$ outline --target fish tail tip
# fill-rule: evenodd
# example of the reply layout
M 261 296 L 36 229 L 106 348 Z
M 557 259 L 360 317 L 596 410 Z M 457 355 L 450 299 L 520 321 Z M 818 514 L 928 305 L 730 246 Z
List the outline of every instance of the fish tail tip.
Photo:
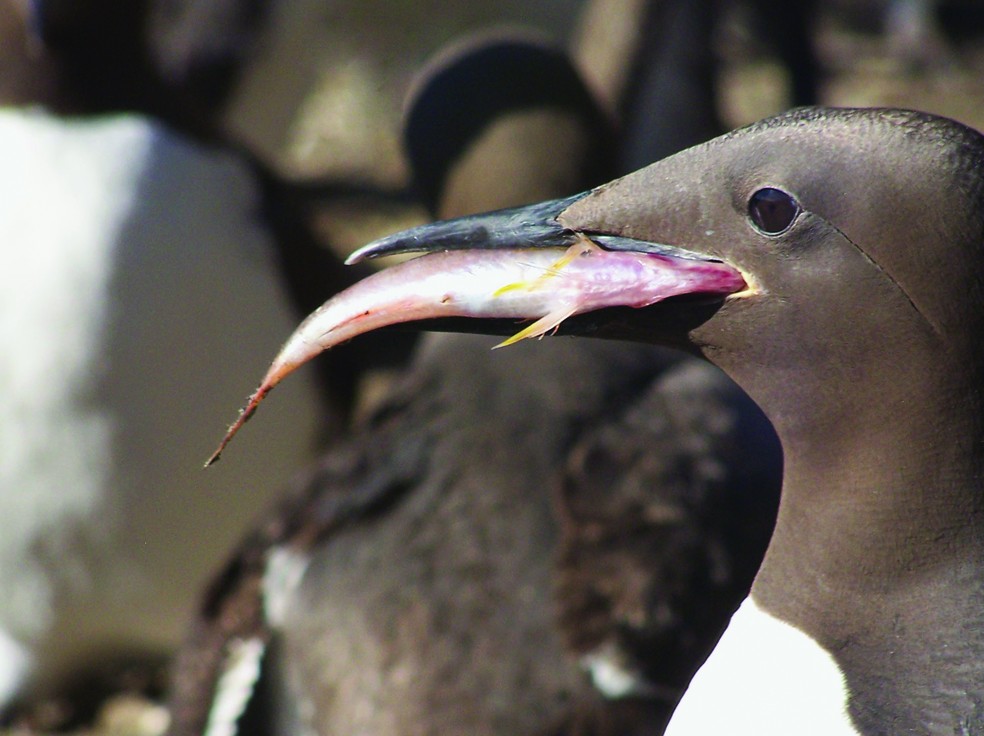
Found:
M 244 422 L 242 416 L 228 429 L 225 435 L 215 450 L 204 463 L 203 468 L 207 469 L 219 461 L 224 450 L 231 441 Z
M 252 416 L 260 403 L 274 386 L 264 383 L 250 397 L 234 423 L 230 426 L 217 448 L 204 464 L 205 469 L 211 466 L 220 459 L 222 453 L 239 431 Z

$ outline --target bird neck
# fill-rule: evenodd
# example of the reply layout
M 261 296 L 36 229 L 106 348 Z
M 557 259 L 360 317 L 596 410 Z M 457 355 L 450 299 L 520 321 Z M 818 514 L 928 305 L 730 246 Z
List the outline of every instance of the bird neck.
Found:
M 935 708 L 950 708 L 953 713 L 969 712 L 964 702 L 944 702 L 949 698 L 984 697 L 983 669 L 975 664 L 971 673 L 964 663 L 984 660 L 984 511 L 981 491 L 984 474 L 983 410 L 978 380 L 958 381 L 945 369 L 911 373 L 904 381 L 897 374 L 880 380 L 876 401 L 851 401 L 849 391 L 844 405 L 814 416 L 776 422 L 785 455 L 783 492 L 775 531 L 751 595 L 767 611 L 807 633 L 837 659 L 851 693 L 851 712 L 856 722 L 884 723 L 885 716 L 910 722 L 914 732 L 927 731 L 923 714 Z M 895 710 L 900 702 L 908 702 L 910 717 Z M 952 666 L 940 662 L 943 651 Z

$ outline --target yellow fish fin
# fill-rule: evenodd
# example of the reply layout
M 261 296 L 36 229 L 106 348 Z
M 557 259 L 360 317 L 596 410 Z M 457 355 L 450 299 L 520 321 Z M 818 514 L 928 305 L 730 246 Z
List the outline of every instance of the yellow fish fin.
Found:
M 527 338 L 538 337 L 557 327 L 566 319 L 576 312 L 577 307 L 572 305 L 562 307 L 551 312 L 526 327 L 511 337 L 492 347 L 496 349 L 508 346 Z

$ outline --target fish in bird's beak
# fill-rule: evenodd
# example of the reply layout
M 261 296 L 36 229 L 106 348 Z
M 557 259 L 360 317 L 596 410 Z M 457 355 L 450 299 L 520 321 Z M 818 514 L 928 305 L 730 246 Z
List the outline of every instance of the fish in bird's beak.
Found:
M 328 300 L 302 323 L 281 349 L 257 390 L 206 465 L 216 461 L 227 444 L 273 387 L 298 367 L 325 350 L 367 332 L 393 324 L 437 320 L 427 328 L 512 335 L 497 347 L 564 329 L 565 334 L 604 334 L 605 318 L 576 318 L 612 308 L 643 308 L 677 295 L 704 295 L 712 304 L 747 287 L 740 271 L 716 259 L 664 245 L 605 233 L 571 230 L 557 220 L 579 196 L 424 225 L 380 239 L 356 251 L 347 262 L 400 253 L 428 252 L 423 256 L 376 273 Z M 516 321 L 533 320 L 517 332 Z

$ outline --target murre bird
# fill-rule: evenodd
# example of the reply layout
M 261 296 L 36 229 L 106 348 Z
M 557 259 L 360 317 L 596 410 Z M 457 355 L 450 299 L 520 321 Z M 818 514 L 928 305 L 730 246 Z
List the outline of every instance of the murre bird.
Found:
M 274 692 L 282 732 L 285 713 L 317 733 L 366 731 L 403 734 L 449 730 L 492 733 L 658 733 L 685 685 L 746 593 L 769 536 L 779 482 L 778 446 L 764 418 L 718 369 L 676 352 L 641 345 L 560 341 L 500 353 L 488 360 L 488 338 L 460 335 L 430 335 L 412 366 L 366 422 L 326 452 L 299 500 L 276 515 L 250 539 L 208 595 L 194 636 L 180 658 L 175 679 L 174 734 L 219 729 L 257 669 L 246 654 L 272 642 L 262 667 Z M 408 107 L 407 148 L 422 198 L 445 217 L 571 191 L 612 164 L 612 135 L 565 54 L 526 34 L 492 32 L 458 41 L 425 69 Z
M 139 116 L 67 121 L 41 111 L 0 110 L 0 146 L 5 164 L 0 184 L 4 252 L 0 376 L 6 397 L 0 416 L 0 508 L 5 530 L 0 537 L 0 649 L 0 704 L 15 696 L 51 695 L 71 677 L 118 658 L 164 657 L 176 644 L 192 606 L 194 592 L 295 469 L 313 455 L 321 425 L 318 391 L 310 375 L 288 393 L 281 420 L 297 423 L 287 439 L 275 431 L 255 443 L 256 453 L 271 453 L 209 480 L 196 470 L 210 405 L 241 393 L 243 345 L 257 338 L 276 346 L 279 332 L 295 319 L 287 289 L 277 269 L 271 235 L 257 218 L 262 193 L 249 167 L 236 156 L 204 148 Z M 242 314 L 261 315 L 255 326 L 243 327 Z M 242 498 L 226 509 L 229 492 Z M 220 352 L 228 357 L 225 366 L 214 362 Z
M 353 258 L 429 249 L 437 252 L 377 275 L 312 314 L 287 343 L 257 393 L 257 399 L 290 370 L 334 341 L 392 321 L 437 319 L 420 326 L 478 329 L 509 335 L 521 315 L 538 320 L 520 334 L 576 333 L 679 345 L 704 356 L 727 371 L 763 409 L 778 431 L 786 460 L 777 526 L 751 592 L 687 692 L 668 729 L 669 734 L 984 733 L 984 535 L 982 527 L 984 320 L 984 136 L 952 120 L 905 110 L 807 108 L 771 118 L 693 148 L 582 195 L 514 210 L 429 225 L 375 242 Z M 412 308 L 410 315 L 388 311 L 393 302 Z
M 25 14 L 0 12 L 0 62 L 8 74 L 0 85 L 2 103 L 21 106 L 0 109 L 1 178 L 0 227 L 7 264 L 3 276 L 0 382 L 6 396 L 0 419 L 0 721 L 50 728 L 86 723 L 102 696 L 118 694 L 120 671 L 156 671 L 177 646 L 202 586 L 296 470 L 312 459 L 323 439 L 342 426 L 363 367 L 395 346 L 386 335 L 380 352 L 363 346 L 291 389 L 282 419 L 292 425 L 289 438 L 275 432 L 257 441 L 255 459 L 209 479 L 197 470 L 211 404 L 248 389 L 254 339 L 277 345 L 288 326 L 334 291 L 355 281 L 313 232 L 302 186 L 284 181 L 247 150 L 223 138 L 218 117 L 239 65 L 252 49 L 246 15 L 263 3 L 134 3 L 37 0 L 24 5 Z M 190 16 L 222 13 L 203 27 Z

